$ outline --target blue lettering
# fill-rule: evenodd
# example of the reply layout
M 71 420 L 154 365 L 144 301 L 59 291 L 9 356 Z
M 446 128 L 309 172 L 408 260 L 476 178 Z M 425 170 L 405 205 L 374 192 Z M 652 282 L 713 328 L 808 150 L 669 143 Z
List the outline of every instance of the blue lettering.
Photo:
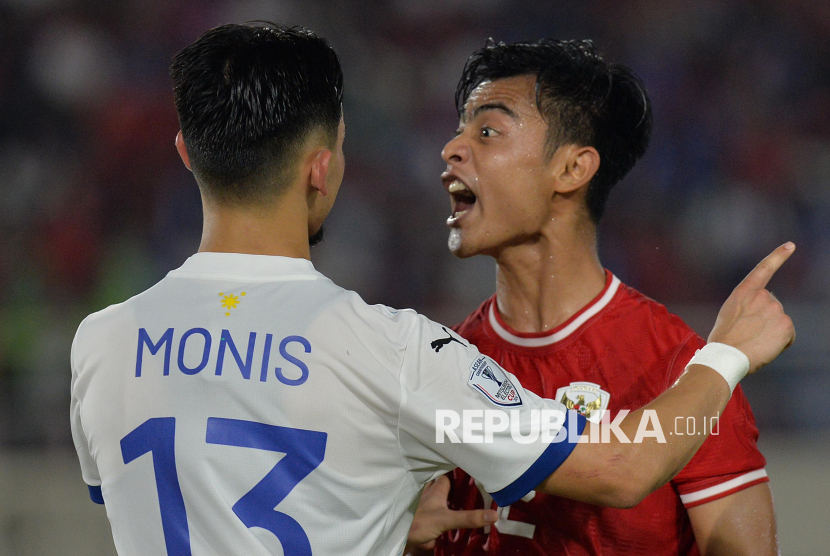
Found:
M 261 368 L 261 375 L 260 379 L 262 382 L 266 382 L 268 373 L 268 367 L 271 347 L 273 335 L 269 333 L 266 334 L 265 344 Z
M 185 332 L 181 337 L 178 353 L 178 365 L 180 370 L 185 374 L 190 375 L 194 375 L 198 373 L 208 364 L 210 349 L 212 341 L 210 334 L 205 328 L 194 328 Z M 184 357 L 186 341 L 193 334 L 201 334 L 204 338 L 204 347 L 202 360 L 196 367 L 192 368 L 187 367 L 184 362 Z
M 164 362 L 164 366 L 163 375 L 169 375 L 170 357 L 173 332 L 174 328 L 168 328 L 157 343 L 153 343 L 149 335 L 144 328 L 140 328 L 138 332 L 137 361 L 136 359 L 136 378 L 141 376 L 144 346 L 147 346 L 151 355 L 157 354 L 163 344 L 165 345 Z
M 305 353 L 311 353 L 311 346 L 308 340 L 300 336 L 288 336 L 281 341 L 279 348 L 280 354 L 288 361 L 298 367 L 301 371 L 301 376 L 297 379 L 290 379 L 285 377 L 280 367 L 275 367 L 275 373 L 279 381 L 287 385 L 296 386 L 303 384 L 307 379 L 309 375 L 309 370 L 305 363 L 289 354 L 286 349 L 288 344 L 294 342 L 300 343 L 304 347 Z
M 222 329 L 220 343 L 215 374 L 218 376 L 222 374 L 225 351 L 225 347 L 228 346 L 242 374 L 243 378 L 250 379 L 253 359 L 256 336 L 255 332 L 250 332 L 246 359 L 244 364 L 228 330 Z
M 196 375 L 206 367 L 209 361 L 212 344 L 212 336 L 206 328 L 193 328 L 184 332 L 179 341 L 177 362 L 180 371 L 186 375 Z M 215 376 L 221 376 L 224 365 L 225 351 L 229 349 L 244 379 L 249 380 L 252 372 L 257 332 L 250 332 L 244 360 L 229 331 L 224 328 L 221 333 L 215 372 Z M 174 332 L 174 328 L 168 328 L 155 343 L 144 327 L 138 330 L 138 338 L 135 377 L 142 375 L 145 346 L 151 355 L 157 355 L 164 346 L 163 376 L 170 375 L 170 364 Z M 276 378 L 285 385 L 296 386 L 304 384 L 309 376 L 309 368 L 305 362 L 288 352 L 288 348 L 291 343 L 298 343 L 303 346 L 304 353 L 311 353 L 312 349 L 309 340 L 301 336 L 293 335 L 281 339 L 279 346 L 279 353 L 289 363 L 299 369 L 300 374 L 298 378 L 291 378 L 285 374 L 282 367 L 274 367 Z M 185 362 L 185 353 L 188 340 L 194 334 L 203 336 L 204 342 L 201 359 L 195 367 L 188 367 Z M 270 358 L 274 335 L 266 332 L 261 364 L 260 381 L 267 382 Z

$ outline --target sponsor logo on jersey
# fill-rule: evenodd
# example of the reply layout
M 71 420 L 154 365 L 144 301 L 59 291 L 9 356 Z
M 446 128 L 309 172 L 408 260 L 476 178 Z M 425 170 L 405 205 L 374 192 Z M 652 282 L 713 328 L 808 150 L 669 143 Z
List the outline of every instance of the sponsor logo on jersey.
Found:
M 466 345 L 454 337 L 446 328 L 442 326 L 442 330 L 449 336 L 446 338 L 440 338 L 435 340 L 431 342 L 430 346 L 437 353 L 446 345 L 451 342 L 455 342 L 465 347 L 467 347 Z
M 220 302 L 222 307 L 226 309 L 225 316 L 228 317 L 231 315 L 230 311 L 238 306 L 240 302 L 240 298 L 245 296 L 246 292 L 242 291 L 239 296 L 231 294 L 225 294 L 224 292 L 220 292 L 219 295 L 221 298 Z
M 522 400 L 517 390 L 500 366 L 488 357 L 482 355 L 475 359 L 470 368 L 471 373 L 467 384 L 480 393 L 491 402 L 498 406 L 505 407 L 522 406 Z
M 599 423 L 605 410 L 607 409 L 611 394 L 603 390 L 598 384 L 587 382 L 572 382 L 569 386 L 558 388 L 555 398 L 568 409 L 576 411 L 594 423 Z

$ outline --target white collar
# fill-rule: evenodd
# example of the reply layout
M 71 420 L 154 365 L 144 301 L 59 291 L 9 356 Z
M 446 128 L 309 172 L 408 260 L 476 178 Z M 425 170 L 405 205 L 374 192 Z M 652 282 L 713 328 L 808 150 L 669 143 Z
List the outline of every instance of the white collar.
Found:
M 620 281 L 617 277 L 609 273 L 610 281 L 606 286 L 604 291 L 594 300 L 577 313 L 562 326 L 542 336 L 525 337 L 514 334 L 503 325 L 496 314 L 496 299 L 491 303 L 489 313 L 489 323 L 497 335 L 504 340 L 512 344 L 523 347 L 539 347 L 551 345 L 568 337 L 586 322 L 607 306 L 618 290 Z
M 302 258 L 234 253 L 200 252 L 189 257 L 181 267 L 168 273 L 173 276 L 198 276 L 216 278 L 248 278 L 271 279 L 280 277 L 284 278 L 288 275 L 299 278 L 304 277 L 311 279 L 324 278 L 314 267 L 310 260 Z

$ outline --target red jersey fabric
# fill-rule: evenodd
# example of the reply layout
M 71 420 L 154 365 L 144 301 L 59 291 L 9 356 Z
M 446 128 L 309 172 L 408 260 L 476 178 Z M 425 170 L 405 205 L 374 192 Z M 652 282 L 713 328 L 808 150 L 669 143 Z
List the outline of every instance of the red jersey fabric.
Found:
M 487 528 L 448 532 L 436 541 L 436 555 L 556 555 L 645 554 L 649 556 L 699 554 L 686 510 L 766 481 L 765 459 L 756 446 L 758 433 L 748 401 L 738 385 L 712 434 L 685 468 L 671 482 L 654 492 L 635 508 L 626 510 L 601 507 L 534 492 L 507 508 L 499 508 L 499 522 Z M 605 289 L 577 314 L 551 332 L 530 334 L 513 331 L 501 320 L 492 296 L 454 330 L 517 377 L 524 388 L 544 397 L 555 398 L 558 390 L 575 382 L 586 382 L 611 395 L 606 404 L 612 420 L 620 409 L 636 410 L 657 397 L 678 379 L 690 359 L 706 342 L 666 308 L 622 283 L 608 271 Z M 468 509 L 497 506 L 460 468 L 451 473 L 450 508 Z M 693 424 L 681 422 L 674 424 L 661 423 L 665 435 L 694 432 Z M 591 403 L 590 394 L 581 402 Z

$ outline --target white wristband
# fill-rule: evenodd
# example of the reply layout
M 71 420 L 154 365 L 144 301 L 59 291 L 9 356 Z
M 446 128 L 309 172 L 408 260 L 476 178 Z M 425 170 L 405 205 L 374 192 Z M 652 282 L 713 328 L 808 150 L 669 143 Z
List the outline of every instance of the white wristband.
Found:
M 735 347 L 725 344 L 712 342 L 706 345 L 701 349 L 699 349 L 686 366 L 687 371 L 690 365 L 698 364 L 707 366 L 722 375 L 729 385 L 731 393 L 740 380 L 746 376 L 750 367 L 750 361 L 744 353 Z

